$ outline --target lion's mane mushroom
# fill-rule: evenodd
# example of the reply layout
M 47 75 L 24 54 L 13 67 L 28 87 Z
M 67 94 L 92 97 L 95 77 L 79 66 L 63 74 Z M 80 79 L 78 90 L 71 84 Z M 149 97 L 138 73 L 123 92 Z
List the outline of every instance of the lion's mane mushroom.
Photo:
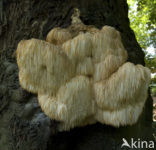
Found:
M 21 86 L 28 91 L 38 94 L 38 101 L 43 111 L 51 118 L 62 122 L 59 126 L 59 130 L 68 130 L 77 126 L 82 126 L 98 122 L 114 126 L 129 125 L 136 123 L 143 109 L 144 104 L 147 97 L 147 91 L 150 80 L 150 73 L 149 69 L 140 65 L 135 65 L 129 62 L 126 62 L 127 58 L 127 53 L 121 41 L 120 33 L 112 27 L 106 26 L 99 30 L 92 26 L 87 26 L 82 23 L 79 18 L 79 12 L 76 8 L 74 16 L 72 14 L 72 25 L 65 29 L 57 28 L 52 29 L 47 36 L 46 41 L 33 39 L 21 41 L 18 45 L 16 52 L 18 66 L 19 68 L 19 78 Z

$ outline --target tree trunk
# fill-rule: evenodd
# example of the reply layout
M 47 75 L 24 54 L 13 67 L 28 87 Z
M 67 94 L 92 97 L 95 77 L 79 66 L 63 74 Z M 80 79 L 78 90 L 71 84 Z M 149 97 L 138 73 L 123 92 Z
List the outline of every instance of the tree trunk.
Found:
M 132 138 L 144 140 L 152 140 L 152 130 L 151 126 L 152 122 L 152 100 L 149 94 L 143 113 L 136 125 L 117 128 L 100 124 L 99 123 L 80 128 L 75 128 L 68 132 L 57 132 L 57 126 L 58 122 L 50 120 L 41 110 L 37 102 L 36 95 L 33 95 L 27 92 L 20 87 L 18 79 L 18 70 L 15 59 L 15 52 L 17 45 L 20 40 L 33 38 L 44 39 L 50 30 L 55 27 L 68 27 L 71 23 L 71 17 L 74 7 L 80 8 L 82 21 L 87 25 L 94 25 L 99 28 L 105 25 L 113 26 L 114 27 L 121 32 L 123 42 L 128 54 L 128 61 L 132 62 L 135 64 L 140 64 L 144 65 L 144 54 L 137 42 L 134 33 L 130 28 L 128 16 L 128 6 L 125 0 L 52 0 L 54 1 L 46 0 L 1 0 L 0 3 L 0 150 L 69 150 L 116 150 L 121 149 L 122 138 L 129 140 Z

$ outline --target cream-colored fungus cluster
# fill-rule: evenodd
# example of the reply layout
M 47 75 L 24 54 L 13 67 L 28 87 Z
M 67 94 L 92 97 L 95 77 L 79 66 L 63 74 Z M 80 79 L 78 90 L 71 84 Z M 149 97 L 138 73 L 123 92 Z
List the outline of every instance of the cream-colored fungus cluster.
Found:
M 18 66 L 19 66 L 19 78 L 21 86 L 25 89 L 33 93 L 37 93 L 39 103 L 43 111 L 51 118 L 62 122 L 59 127 L 59 131 L 68 130 L 77 126 L 82 126 L 98 122 L 118 127 L 122 125 L 130 125 L 136 123 L 143 109 L 144 104 L 147 97 L 147 91 L 150 80 L 150 72 L 148 68 L 128 62 L 126 62 L 127 58 L 127 53 L 123 46 L 119 32 L 112 27 L 108 26 L 104 26 L 101 30 L 99 30 L 92 26 L 87 26 L 83 24 L 79 18 L 79 13 L 77 8 L 72 16 L 72 25 L 65 29 L 59 28 L 55 28 L 50 31 L 47 36 L 46 41 L 36 39 L 22 40 L 18 45 L 16 53 Z

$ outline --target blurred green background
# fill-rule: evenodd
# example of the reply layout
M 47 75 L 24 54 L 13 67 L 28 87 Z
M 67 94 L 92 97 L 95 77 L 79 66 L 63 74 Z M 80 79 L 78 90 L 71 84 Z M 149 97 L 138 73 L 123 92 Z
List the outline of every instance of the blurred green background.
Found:
M 151 85 L 150 83 L 151 95 L 154 97 L 156 97 L 156 0 L 127 0 L 129 7 L 129 13 L 130 25 L 133 30 L 134 30 L 136 38 L 138 42 L 142 48 L 145 53 L 145 59 L 146 67 L 150 68 L 151 72 Z

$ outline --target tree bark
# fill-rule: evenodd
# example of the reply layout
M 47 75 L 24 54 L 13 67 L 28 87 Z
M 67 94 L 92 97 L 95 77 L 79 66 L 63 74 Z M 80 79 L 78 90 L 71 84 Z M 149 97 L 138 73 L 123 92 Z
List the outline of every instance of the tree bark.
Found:
M 15 52 L 17 45 L 20 40 L 33 38 L 44 39 L 50 30 L 55 27 L 68 27 L 71 23 L 71 16 L 74 8 L 76 7 L 80 9 L 81 13 L 81 20 L 87 25 L 94 25 L 99 28 L 105 25 L 113 26 L 114 27 L 121 32 L 123 43 L 128 53 L 128 61 L 132 62 L 135 64 L 140 64 L 145 65 L 144 60 L 144 54 L 137 42 L 134 33 L 130 28 L 128 16 L 128 6 L 125 0 L 46 0 L 1 0 L 0 3 L 0 84 L 0 150 L 59 150 L 116 150 L 121 149 L 122 139 L 123 138 L 130 140 L 130 138 L 149 140 L 153 140 L 151 127 L 152 121 L 152 99 L 149 93 L 144 110 L 139 120 L 135 125 L 116 128 L 110 126 L 99 124 L 99 123 L 80 128 L 75 128 L 68 132 L 57 132 L 57 126 L 58 122 L 50 120 L 47 116 L 45 116 L 38 105 L 36 95 L 33 95 L 27 92 L 20 87 L 18 79 L 18 70 L 15 59 Z

